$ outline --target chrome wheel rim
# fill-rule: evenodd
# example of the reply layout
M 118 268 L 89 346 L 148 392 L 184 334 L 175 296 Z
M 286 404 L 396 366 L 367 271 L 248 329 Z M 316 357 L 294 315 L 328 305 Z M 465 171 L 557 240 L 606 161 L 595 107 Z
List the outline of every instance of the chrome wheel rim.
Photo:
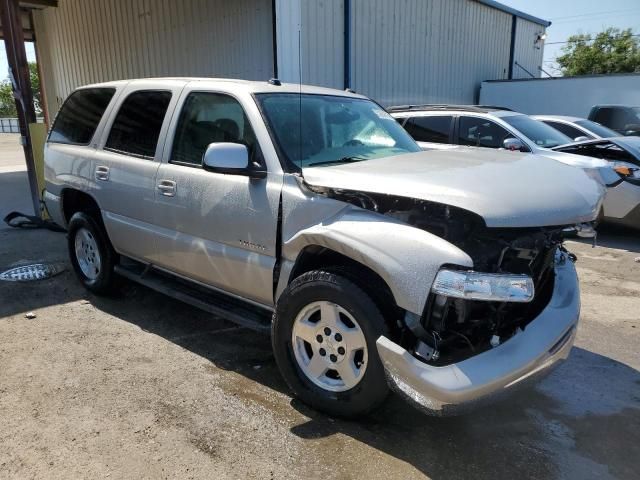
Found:
M 328 391 L 341 392 L 352 389 L 363 379 L 368 363 L 368 354 L 365 336 L 356 319 L 345 309 L 339 305 L 326 301 L 316 301 L 301 309 L 294 322 L 292 332 L 292 344 L 296 361 L 304 375 L 316 385 Z
M 74 242 L 76 259 L 83 274 L 88 280 L 95 280 L 98 276 L 101 270 L 101 259 L 96 240 L 93 234 L 87 228 L 81 228 L 76 232 Z

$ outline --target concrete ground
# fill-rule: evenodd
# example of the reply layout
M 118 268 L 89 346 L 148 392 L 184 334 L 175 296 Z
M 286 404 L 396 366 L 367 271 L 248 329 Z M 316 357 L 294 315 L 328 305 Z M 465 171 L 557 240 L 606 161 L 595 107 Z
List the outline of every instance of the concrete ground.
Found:
M 0 283 L 0 478 L 260 478 L 314 478 L 337 479 L 365 478 L 500 479 L 637 479 L 640 471 L 640 262 L 640 238 L 629 233 L 604 233 L 596 250 L 586 243 L 569 242 L 569 248 L 577 254 L 583 297 L 583 312 L 576 345 L 568 361 L 539 385 L 468 415 L 454 418 L 429 418 L 392 396 L 378 412 L 358 422 L 342 421 L 317 413 L 292 398 L 276 368 L 267 337 L 233 325 L 124 280 L 120 294 L 111 298 L 94 297 L 81 288 L 68 266 L 64 234 L 40 230 L 24 231 L 0 227 L 0 271 L 19 264 L 43 261 L 65 261 L 68 270 L 52 279 L 28 283 Z M 0 215 L 11 205 L 29 206 L 24 172 L 0 171 Z M 24 318 L 27 311 L 36 313 L 36 319 Z

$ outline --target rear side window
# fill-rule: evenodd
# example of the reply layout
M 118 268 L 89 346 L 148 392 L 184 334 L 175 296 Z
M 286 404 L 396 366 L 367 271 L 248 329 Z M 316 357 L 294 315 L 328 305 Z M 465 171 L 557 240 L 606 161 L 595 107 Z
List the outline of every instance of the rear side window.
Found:
M 92 88 L 75 91 L 67 98 L 56 117 L 48 139 L 49 142 L 80 145 L 85 145 L 89 144 L 104 113 L 115 92 L 115 88 Z
M 122 104 L 116 116 L 104 149 L 148 159 L 154 158 L 160 132 L 162 125 L 171 97 L 171 93 L 166 91 L 137 91 L 129 95 Z
M 449 143 L 449 134 L 452 122 L 452 116 L 422 116 L 420 117 L 414 117 L 409 119 L 404 126 L 407 131 L 416 141 L 423 142 L 442 143 L 446 144 Z
M 570 125 L 558 122 L 550 121 L 543 121 L 557 130 L 571 138 L 575 140 L 577 138 L 581 136 L 590 138 L 594 138 L 593 135 L 589 134 L 578 129 Z

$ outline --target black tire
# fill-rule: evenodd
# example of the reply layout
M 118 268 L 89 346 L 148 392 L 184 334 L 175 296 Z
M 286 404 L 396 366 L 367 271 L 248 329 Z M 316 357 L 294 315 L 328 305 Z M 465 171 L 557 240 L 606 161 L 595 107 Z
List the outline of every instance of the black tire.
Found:
M 377 352 L 376 341 L 379 336 L 387 333 L 387 326 L 379 309 L 369 295 L 350 280 L 341 275 L 325 271 L 312 271 L 299 276 L 285 289 L 277 303 L 272 324 L 272 344 L 276 362 L 283 377 L 296 396 L 311 407 L 337 417 L 351 418 L 366 414 L 380 405 L 385 399 L 389 391 L 383 367 Z M 368 359 L 366 369 L 360 381 L 351 389 L 339 392 L 324 389 L 314 383 L 304 374 L 295 357 L 292 342 L 292 330 L 296 317 L 301 310 L 311 303 L 324 300 L 334 303 L 345 309 L 358 323 L 365 337 Z
M 111 244 L 103 227 L 91 216 L 83 212 L 76 212 L 69 221 L 67 239 L 69 255 L 71 263 L 77 276 L 81 282 L 86 288 L 94 293 L 101 295 L 112 293 L 115 278 L 114 267 L 117 262 L 118 257 Z M 78 260 L 75 247 L 76 237 L 82 229 L 87 230 L 95 242 L 97 248 L 95 254 L 100 260 L 100 267 L 95 278 L 90 278 L 83 272 Z

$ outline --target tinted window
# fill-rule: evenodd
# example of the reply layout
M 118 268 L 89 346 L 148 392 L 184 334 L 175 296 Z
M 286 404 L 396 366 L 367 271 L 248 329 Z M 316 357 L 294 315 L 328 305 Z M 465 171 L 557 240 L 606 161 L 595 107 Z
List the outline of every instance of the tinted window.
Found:
M 460 117 L 459 124 L 459 144 L 464 145 L 492 148 L 503 148 L 503 141 L 507 138 L 513 138 L 514 136 L 504 128 L 489 120 L 481 118 L 471 117 Z
M 129 95 L 122 104 L 115 119 L 104 149 L 146 158 L 154 158 L 160 130 L 171 98 L 171 93 L 164 91 L 138 91 Z
M 614 137 L 620 135 L 615 131 L 590 120 L 576 120 L 576 124 L 585 128 L 597 135 L 603 138 Z
M 593 138 L 593 136 L 574 127 L 570 125 L 563 123 L 551 121 L 542 121 L 551 126 L 562 133 L 575 140 L 576 138 L 581 136 L 585 136 L 589 138 Z
M 172 152 L 171 161 L 175 162 L 201 165 L 206 148 L 210 143 L 227 142 L 244 144 L 248 147 L 250 156 L 253 161 L 259 161 L 257 143 L 254 133 L 241 105 L 234 98 L 221 94 L 201 92 L 196 92 L 189 95 L 185 101 L 178 123 Z
M 49 142 L 85 145 L 89 143 L 109 103 L 115 92 L 114 88 L 95 88 L 75 91 L 67 98 L 56 117 L 49 136 Z
M 449 143 L 449 134 L 452 120 L 451 116 L 426 116 L 410 118 L 405 125 L 405 128 L 416 141 L 424 142 L 443 143 Z
M 556 146 L 567 144 L 573 142 L 572 138 L 567 136 L 544 123 L 527 116 L 528 115 L 510 115 L 502 117 L 502 120 L 510 125 L 517 131 L 534 143 L 540 147 L 547 148 L 552 148 Z

